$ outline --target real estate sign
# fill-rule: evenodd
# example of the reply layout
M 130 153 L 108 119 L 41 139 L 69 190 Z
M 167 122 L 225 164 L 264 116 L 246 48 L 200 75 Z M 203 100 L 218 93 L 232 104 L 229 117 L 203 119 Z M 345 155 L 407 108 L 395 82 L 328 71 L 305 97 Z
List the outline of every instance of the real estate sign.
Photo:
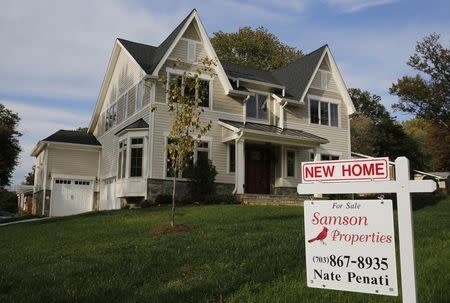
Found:
M 308 287 L 331 289 L 396 296 L 398 293 L 392 204 L 392 200 L 310 200 L 304 202 L 305 242 L 306 249 L 307 283 Z
M 389 158 L 368 158 L 370 159 L 345 160 L 312 162 L 302 162 L 302 183 L 319 182 L 331 182 L 354 181 L 381 180 L 389 180 L 390 176 L 389 163 Z

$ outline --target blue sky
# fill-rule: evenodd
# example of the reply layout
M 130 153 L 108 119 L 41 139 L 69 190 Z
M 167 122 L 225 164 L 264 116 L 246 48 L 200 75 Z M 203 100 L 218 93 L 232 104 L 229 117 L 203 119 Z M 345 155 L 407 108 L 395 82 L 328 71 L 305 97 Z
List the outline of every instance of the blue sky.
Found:
M 348 87 L 359 87 L 382 96 L 384 104 L 389 108 L 396 99 L 388 94 L 388 87 L 401 75 L 414 73 L 405 63 L 413 52 L 416 41 L 433 32 L 441 33 L 444 46 L 450 47 L 450 1 L 364 0 L 269 0 L 151 1 L 88 0 L 73 1 L 46 1 L 4 0 L 0 5 L 0 102 L 19 113 L 22 119 L 20 124 L 22 152 L 20 162 L 14 174 L 13 183 L 21 183 L 35 161 L 28 155 L 37 142 L 59 129 L 70 129 L 88 125 L 112 49 L 115 38 L 120 37 L 157 46 L 189 12 L 193 7 L 197 9 L 209 35 L 216 31 L 232 32 L 243 26 L 264 26 L 279 37 L 282 42 L 297 47 L 307 53 L 328 42 Z M 408 117 L 399 113 L 394 114 L 401 120 Z

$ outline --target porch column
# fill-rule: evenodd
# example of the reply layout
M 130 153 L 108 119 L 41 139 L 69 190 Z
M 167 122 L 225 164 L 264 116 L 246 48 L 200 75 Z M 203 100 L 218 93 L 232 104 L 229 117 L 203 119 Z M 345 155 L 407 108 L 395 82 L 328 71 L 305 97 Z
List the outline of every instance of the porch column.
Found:
M 235 175 L 235 180 L 236 194 L 243 194 L 244 192 L 245 176 L 245 140 L 243 139 L 238 138 L 235 142 L 235 158 L 236 162 Z

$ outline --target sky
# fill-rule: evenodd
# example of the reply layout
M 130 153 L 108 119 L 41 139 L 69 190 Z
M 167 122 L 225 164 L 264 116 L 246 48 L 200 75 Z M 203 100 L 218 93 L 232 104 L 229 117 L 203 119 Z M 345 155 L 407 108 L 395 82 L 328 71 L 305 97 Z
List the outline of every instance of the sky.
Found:
M 171 0 L 161 1 L 79 0 L 75 1 L 57 0 L 28 1 L 24 0 L 1 0 L 0 9 L 0 102 L 17 113 L 21 118 L 19 129 L 23 136 L 19 139 L 23 150 L 20 156 L 20 163 L 14 172 L 12 184 L 20 184 L 35 162 L 29 154 L 37 142 L 60 129 L 72 129 L 89 124 L 116 37 L 157 46 L 192 9 L 196 8 L 209 36 L 218 31 L 233 32 L 244 26 L 263 26 L 279 37 L 280 41 L 308 53 L 325 44 L 329 45 L 347 86 L 360 88 L 381 96 L 385 106 L 389 109 L 397 99 L 389 94 L 388 89 L 400 76 L 416 73 L 406 63 L 418 40 L 433 32 L 440 33 L 443 46 L 450 47 L 450 1 L 446 0 L 284 0 L 209 0 L 195 1 Z M 410 117 L 395 111 L 396 118 L 403 120 Z

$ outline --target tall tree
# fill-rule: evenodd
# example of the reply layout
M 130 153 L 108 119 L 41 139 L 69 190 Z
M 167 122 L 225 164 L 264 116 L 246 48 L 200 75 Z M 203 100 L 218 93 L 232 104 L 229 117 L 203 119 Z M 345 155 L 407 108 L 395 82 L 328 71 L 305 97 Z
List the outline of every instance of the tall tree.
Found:
M 394 159 L 400 156 L 405 156 L 410 159 L 412 168 L 421 169 L 423 166 L 423 158 L 418 145 L 411 137 L 406 134 L 403 128 L 389 113 L 381 103 L 381 97 L 359 89 L 349 89 L 349 93 L 358 112 L 351 117 L 351 135 L 352 151 L 377 157 L 387 157 Z
M 173 180 L 172 197 L 172 206 L 170 223 L 172 227 L 175 225 L 175 209 L 176 189 L 177 179 L 188 165 L 192 163 L 194 151 L 202 136 L 206 134 L 211 128 L 212 122 L 202 122 L 200 119 L 203 112 L 202 103 L 207 102 L 206 98 L 209 98 L 209 90 L 199 78 L 199 74 L 206 74 L 210 76 L 214 76 L 214 68 L 215 62 L 205 57 L 201 62 L 200 66 L 195 67 L 182 75 L 173 77 L 168 79 L 163 77 L 160 79 L 166 91 L 168 99 L 168 110 L 171 115 L 172 121 L 169 131 L 167 148 L 168 156 L 168 167 Z
M 18 114 L 8 109 L 2 104 L 0 104 L 0 188 L 9 185 L 12 173 L 18 163 L 18 159 L 21 149 L 19 145 L 19 138 L 22 134 L 17 130 L 20 119 Z
M 303 56 L 302 51 L 294 47 L 289 46 L 281 42 L 277 36 L 271 33 L 265 27 L 258 27 L 255 29 L 248 26 L 240 28 L 237 32 L 229 33 L 225 33 L 221 31 L 213 33 L 213 37 L 211 38 L 211 42 L 220 60 L 232 62 L 266 70 L 276 69 L 285 65 Z
M 399 97 L 398 102 L 393 105 L 394 109 L 413 114 L 417 116 L 439 124 L 448 130 L 450 122 L 450 49 L 443 46 L 439 41 L 440 35 L 435 33 L 426 37 L 421 41 L 417 42 L 414 54 L 409 58 L 408 65 L 421 73 L 414 76 L 404 76 L 395 82 L 390 89 L 390 93 Z
M 75 129 L 75 131 L 86 132 L 87 132 L 89 128 L 87 127 L 77 127 L 79 128 Z
M 25 185 L 34 185 L 35 173 L 35 167 L 33 164 L 32 170 L 26 175 L 25 180 L 23 183 Z

